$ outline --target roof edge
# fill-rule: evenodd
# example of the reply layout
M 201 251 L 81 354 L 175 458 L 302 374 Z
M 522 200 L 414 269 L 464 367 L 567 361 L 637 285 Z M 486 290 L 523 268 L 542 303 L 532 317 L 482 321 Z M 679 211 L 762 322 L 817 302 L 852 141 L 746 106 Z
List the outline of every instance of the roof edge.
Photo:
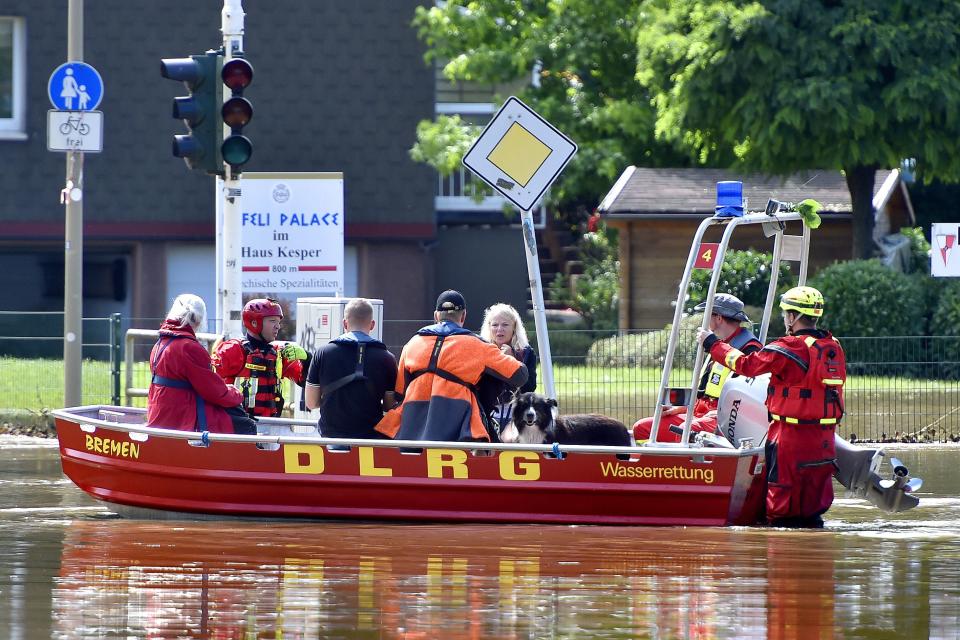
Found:
M 608 210 L 631 178 L 636 169 L 636 165 L 629 165 L 623 172 L 610 190 L 604 197 L 598 207 L 598 212 L 602 213 Z

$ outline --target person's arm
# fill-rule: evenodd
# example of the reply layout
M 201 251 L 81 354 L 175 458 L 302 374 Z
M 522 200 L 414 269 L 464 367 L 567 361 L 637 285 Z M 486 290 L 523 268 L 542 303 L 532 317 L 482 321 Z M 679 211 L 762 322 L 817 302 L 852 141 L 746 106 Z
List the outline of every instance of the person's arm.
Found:
M 295 384 L 302 386 L 307 382 L 307 375 L 312 359 L 311 355 L 297 343 L 293 342 L 288 342 L 278 349 L 278 357 L 283 358 L 282 371 L 282 377 L 293 380 Z
M 503 353 L 494 345 L 488 343 L 485 352 L 486 356 L 483 374 L 495 377 L 504 381 L 512 387 L 519 388 L 527 381 L 529 374 L 527 367 L 514 357 Z
M 323 350 L 321 347 L 310 360 L 310 362 L 305 379 L 304 396 L 304 402 L 307 409 L 311 410 L 319 408 L 322 400 L 323 390 L 321 380 L 323 357 Z
M 194 391 L 206 402 L 223 407 L 232 407 L 240 405 L 243 401 L 243 397 L 239 390 L 227 384 L 217 373 L 212 370 L 210 357 L 206 350 L 198 342 L 185 340 L 183 348 L 178 355 L 182 356 L 177 364 L 177 370 L 191 385 Z
M 527 369 L 528 373 L 527 381 L 520 387 L 520 392 L 535 392 L 537 384 L 537 373 L 536 371 L 537 357 L 532 348 L 528 346 L 524 349 L 523 362 Z
M 716 339 L 712 341 L 708 336 L 704 343 L 704 347 L 709 353 L 712 358 L 738 374 L 751 377 L 765 373 L 781 371 L 789 362 L 786 357 L 776 351 L 764 348 L 751 354 L 746 354 L 728 344 Z
M 397 361 L 394 355 L 389 351 L 385 352 L 388 356 L 385 370 L 386 378 L 384 387 L 386 390 L 383 395 L 381 405 L 384 412 L 389 411 L 399 404 L 398 396 L 395 390 L 398 371 Z
M 242 371 L 245 360 L 245 355 L 242 346 L 239 341 L 233 339 L 221 342 L 214 348 L 214 352 L 210 358 L 214 370 L 220 377 L 225 379 L 237 376 Z
M 305 387 L 304 394 L 304 399 L 306 407 L 309 410 L 318 409 L 321 404 L 323 392 L 320 386 L 308 382 Z

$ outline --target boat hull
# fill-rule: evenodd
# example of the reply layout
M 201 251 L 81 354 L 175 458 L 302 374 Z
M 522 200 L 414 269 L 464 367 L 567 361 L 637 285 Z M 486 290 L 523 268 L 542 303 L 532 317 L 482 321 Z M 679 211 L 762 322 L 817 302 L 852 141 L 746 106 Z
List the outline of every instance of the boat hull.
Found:
M 414 451 L 382 443 L 378 446 L 353 446 L 344 451 L 300 437 L 279 438 L 277 443 L 261 444 L 251 441 L 215 440 L 206 444 L 175 437 L 127 425 L 110 425 L 96 418 L 96 409 L 55 411 L 63 471 L 76 485 L 93 497 L 118 507 L 119 512 L 142 509 L 220 517 L 349 519 L 411 521 L 547 523 L 643 525 L 712 525 L 753 524 L 759 520 L 764 494 L 762 450 L 726 451 L 636 448 L 625 454 L 570 452 L 559 458 L 541 450 L 465 450 L 457 443 L 427 443 Z

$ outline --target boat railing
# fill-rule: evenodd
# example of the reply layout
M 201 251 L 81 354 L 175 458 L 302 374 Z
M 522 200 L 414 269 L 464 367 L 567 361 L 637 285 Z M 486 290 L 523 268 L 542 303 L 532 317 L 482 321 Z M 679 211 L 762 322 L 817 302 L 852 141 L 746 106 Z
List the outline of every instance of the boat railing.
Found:
M 681 320 L 693 271 L 697 266 L 705 233 L 712 227 L 724 227 L 723 233 L 712 260 L 712 274 L 705 302 L 701 328 L 708 330 L 715 296 L 726 252 L 735 229 L 745 225 L 762 225 L 765 236 L 773 239 L 773 251 L 770 281 L 758 338 L 765 343 L 778 283 L 780 261 L 799 261 L 799 286 L 806 282 L 810 233 L 798 212 L 771 212 L 749 213 L 739 217 L 709 217 L 701 222 L 694 237 L 680 284 L 663 367 L 659 394 L 656 400 L 652 427 L 647 446 L 663 446 L 656 442 L 664 406 L 664 391 L 669 388 L 674 356 L 677 348 Z M 702 345 L 698 344 L 688 393 L 686 394 L 687 408 L 681 441 L 676 446 L 689 447 L 694 404 L 705 354 Z M 801 236 L 785 235 L 786 223 L 800 221 L 803 229 Z
M 145 442 L 152 436 L 163 438 L 186 440 L 197 446 L 208 446 L 214 443 L 250 443 L 258 445 L 312 445 L 323 446 L 335 451 L 351 447 L 400 448 L 404 454 L 417 455 L 426 449 L 452 449 L 470 451 L 480 456 L 496 451 L 522 451 L 549 454 L 562 459 L 567 454 L 577 453 L 594 454 L 612 454 L 632 459 L 639 455 L 652 455 L 693 456 L 706 463 L 712 457 L 736 457 L 761 453 L 762 449 L 744 445 L 741 449 L 705 446 L 661 446 L 651 447 L 619 446 L 499 443 L 477 442 L 331 438 L 294 433 L 292 426 L 314 426 L 310 421 L 279 418 L 260 418 L 258 422 L 264 428 L 290 426 L 290 435 L 262 433 L 249 435 L 187 431 L 146 426 L 142 421 L 146 409 L 136 408 L 122 408 L 129 415 L 137 415 L 138 422 L 117 420 L 117 407 L 98 405 L 87 406 L 53 410 L 52 414 L 57 418 L 78 424 L 81 430 L 92 435 L 98 428 L 128 433 L 132 441 Z

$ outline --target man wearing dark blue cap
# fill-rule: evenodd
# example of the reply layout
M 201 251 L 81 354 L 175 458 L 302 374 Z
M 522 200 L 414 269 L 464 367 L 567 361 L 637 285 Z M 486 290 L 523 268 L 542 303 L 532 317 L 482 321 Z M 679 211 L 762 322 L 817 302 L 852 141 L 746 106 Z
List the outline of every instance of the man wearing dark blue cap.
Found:
M 438 297 L 434 314 L 435 324 L 424 327 L 406 344 L 400 356 L 395 391 L 404 401 L 385 415 L 375 429 L 389 437 L 406 440 L 460 441 L 489 441 L 490 437 L 477 396 L 477 386 L 482 376 L 487 375 L 501 379 L 511 386 L 519 387 L 527 380 L 528 372 L 523 363 L 463 327 L 467 311 L 464 297 L 458 291 L 446 290 Z
M 718 338 L 744 353 L 752 353 L 761 349 L 762 345 L 753 333 L 740 324 L 750 320 L 744 311 L 744 304 L 738 297 L 721 292 L 715 296 L 709 327 Z M 732 372 L 722 363 L 708 358 L 703 366 L 691 426 L 691 433 L 698 431 L 717 432 L 716 410 L 723 385 Z M 657 437 L 657 442 L 679 442 L 686 416 L 686 407 L 672 407 L 663 409 Z M 652 429 L 653 417 L 638 420 L 634 425 L 634 436 L 638 443 L 648 441 Z M 695 306 L 694 311 L 703 311 L 706 306 L 705 302 Z

